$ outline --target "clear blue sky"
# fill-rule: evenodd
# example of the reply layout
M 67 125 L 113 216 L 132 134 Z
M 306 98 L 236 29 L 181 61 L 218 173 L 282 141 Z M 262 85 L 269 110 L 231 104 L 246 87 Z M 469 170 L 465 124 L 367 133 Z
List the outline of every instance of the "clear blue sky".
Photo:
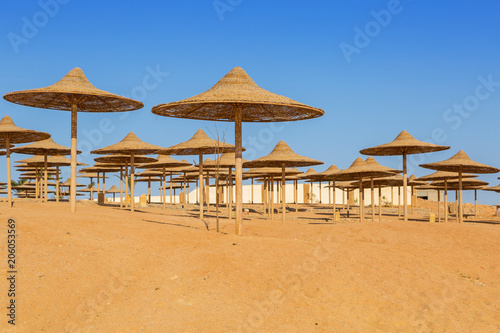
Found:
M 3 2 L 1 14 L 1 72 L 0 89 L 2 93 L 51 85 L 75 67 L 81 67 L 94 86 L 114 93 L 139 98 L 146 104 L 143 109 L 125 114 L 79 113 L 78 138 L 83 150 L 96 149 L 119 141 L 132 130 L 144 141 L 166 147 L 189 139 L 197 128 L 214 131 L 214 122 L 167 118 L 153 115 L 150 110 L 154 105 L 186 98 L 207 90 L 233 67 L 240 66 L 263 88 L 325 110 L 325 115 L 318 119 L 272 125 L 264 123 L 243 124 L 243 137 L 246 148 L 256 148 L 254 158 L 268 154 L 279 140 L 285 140 L 297 153 L 324 161 L 326 165 L 315 168 L 320 171 L 333 164 L 346 169 L 358 155 L 360 149 L 391 141 L 404 128 L 418 139 L 452 146 L 449 151 L 422 155 L 418 163 L 438 161 L 450 157 L 462 148 L 474 160 L 500 168 L 498 129 L 500 105 L 500 1 L 324 1 L 264 0 L 134 1 L 42 1 Z M 18 126 L 50 132 L 55 142 L 70 146 L 70 113 L 17 106 L 2 99 L 0 115 L 11 115 Z M 380 164 L 400 168 L 401 157 L 378 157 Z M 479 197 L 482 202 L 492 204 L 500 202 L 498 194 L 482 192 Z M 234 141 L 234 125 L 218 122 L 219 131 L 227 129 L 227 142 Z M 103 118 L 112 121 L 112 131 L 96 135 Z M 497 186 L 499 175 L 484 175 L 479 178 Z M 412 172 L 419 176 L 433 171 L 417 168 Z M 147 76 L 150 71 L 159 71 L 156 81 Z M 92 163 L 94 155 L 80 157 L 85 163 Z M 0 173 L 5 175 L 5 163 L 0 163 Z M 24 155 L 15 155 L 13 160 L 23 159 Z

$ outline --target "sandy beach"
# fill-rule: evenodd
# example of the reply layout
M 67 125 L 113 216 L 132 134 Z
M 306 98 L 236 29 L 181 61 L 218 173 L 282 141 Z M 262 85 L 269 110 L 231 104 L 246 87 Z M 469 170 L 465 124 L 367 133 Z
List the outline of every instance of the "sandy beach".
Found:
M 494 332 L 500 330 L 500 295 L 499 268 L 500 219 L 492 217 L 473 223 L 431 223 L 416 218 L 405 224 L 395 216 L 384 215 L 382 222 L 356 222 L 353 218 L 332 224 L 327 213 L 309 212 L 289 213 L 290 219 L 284 225 L 276 214 L 273 221 L 263 219 L 260 214 L 252 212 L 244 218 L 244 237 L 234 236 L 234 221 L 220 220 L 221 233 L 217 233 L 213 213 L 203 222 L 196 218 L 196 210 L 141 208 L 133 214 L 115 207 L 78 203 L 78 215 L 69 214 L 69 203 L 16 202 L 14 208 L 8 210 L 4 201 L 0 209 L 2 244 L 6 244 L 6 219 L 14 218 L 17 225 L 17 332 L 355 332 Z M 1 290 L 8 290 L 8 281 L 2 279 Z

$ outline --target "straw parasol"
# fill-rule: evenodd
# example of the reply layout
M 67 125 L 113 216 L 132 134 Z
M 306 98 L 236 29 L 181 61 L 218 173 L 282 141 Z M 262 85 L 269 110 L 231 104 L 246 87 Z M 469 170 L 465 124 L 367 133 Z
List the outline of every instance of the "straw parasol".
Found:
M 336 202 L 336 190 L 335 192 L 336 186 L 336 177 L 340 171 L 336 165 L 331 165 L 329 168 L 322 172 L 318 172 L 309 176 L 309 179 L 319 181 L 323 181 L 325 180 L 330 182 L 331 181 L 333 182 L 331 188 L 333 188 L 333 219 L 335 222 Z M 327 186 L 328 189 L 331 186 Z M 331 192 L 329 190 L 329 196 Z
M 116 112 L 131 111 L 139 109 L 144 106 L 142 102 L 137 101 L 110 93 L 106 91 L 98 89 L 89 82 L 80 68 L 74 68 L 69 73 L 56 83 L 47 87 L 8 93 L 4 95 L 4 99 L 13 103 L 33 107 L 50 109 L 71 111 L 71 183 L 76 184 L 77 173 L 76 170 L 77 132 L 77 112 Z M 76 186 L 71 186 L 70 208 L 72 213 L 76 213 Z
M 89 186 L 91 187 L 87 187 L 83 189 L 79 190 L 79 192 L 89 192 L 89 200 L 93 200 L 93 192 L 97 191 L 97 190 L 94 185 Z
M 364 199 L 363 182 L 363 178 L 373 178 L 382 177 L 395 174 L 394 170 L 378 165 L 373 164 L 369 164 L 361 158 L 359 156 L 351 165 L 350 167 L 344 170 L 339 171 L 336 176 L 336 180 L 344 181 L 351 180 L 359 180 L 360 214 L 360 222 L 363 222 L 364 218 Z
M 281 167 L 282 171 L 281 194 L 282 192 L 282 221 L 285 222 L 285 180 L 285 167 L 302 167 L 323 164 L 323 162 L 310 158 L 296 154 L 284 141 L 280 141 L 275 147 L 269 155 L 247 162 L 243 164 L 244 169 L 254 167 L 254 168 L 265 167 Z
M 123 189 L 124 177 L 125 179 L 125 192 L 128 193 L 128 169 L 130 162 L 130 155 L 124 155 L 114 154 L 116 155 L 111 155 L 99 157 L 94 159 L 97 162 L 105 164 L 109 166 L 115 167 L 119 167 L 120 177 L 120 208 L 124 207 L 123 206 Z M 138 155 L 134 157 L 134 162 L 137 166 L 144 163 L 154 162 L 157 159 L 147 156 Z M 124 205 L 127 205 L 126 201 Z
M 464 172 L 485 174 L 488 173 L 496 173 L 500 171 L 500 169 L 476 162 L 469 158 L 467 154 L 461 150 L 457 154 L 446 160 L 438 162 L 425 164 L 421 164 L 420 166 L 426 168 L 436 170 L 454 172 L 458 172 L 459 180 L 458 179 L 459 201 L 459 223 L 463 223 L 463 219 L 462 190 L 462 180 Z
M 116 193 L 120 193 L 120 190 L 114 185 L 106 192 L 108 193 L 112 193 L 113 195 L 113 202 L 115 202 L 115 197 Z
M 181 101 L 158 105 L 152 108 L 152 112 L 158 115 L 181 118 L 209 120 L 230 121 L 235 123 L 236 189 L 236 235 L 242 235 L 242 122 L 265 122 L 294 121 L 319 117 L 325 114 L 323 110 L 311 107 L 288 98 L 270 92 L 259 87 L 241 67 L 235 67 L 210 89 L 198 95 Z
M 78 174 L 77 178 L 89 178 L 91 183 L 93 182 L 93 178 L 97 178 L 97 183 L 99 184 L 99 178 L 101 178 L 104 180 L 110 178 L 100 175 L 96 172 L 91 172 L 79 171 L 79 176 Z M 99 192 L 99 187 L 98 185 L 98 188 L 92 187 L 92 191 L 90 191 L 91 195 L 91 201 L 93 198 L 93 193 L 95 188 L 95 191 Z
M 13 148 L 12 151 L 22 154 L 37 155 L 43 155 L 44 160 L 44 164 L 43 166 L 45 171 L 44 174 L 45 190 L 44 201 L 47 201 L 47 181 L 48 177 L 47 173 L 48 163 L 48 155 L 54 156 L 55 155 L 71 155 L 71 149 L 67 147 L 61 145 L 54 142 L 52 138 L 47 139 L 43 140 L 26 145 L 21 147 Z M 77 151 L 77 155 L 81 153 L 81 151 Z M 59 191 L 57 186 L 56 192 Z
M 60 155 L 54 156 L 47 156 L 47 165 L 50 171 L 50 167 L 55 167 L 59 172 L 59 168 L 63 166 L 71 166 L 71 160 L 64 156 Z M 16 162 L 23 162 L 30 166 L 32 166 L 36 168 L 41 167 L 45 165 L 44 157 L 40 155 L 35 155 L 35 156 Z M 59 177 L 56 178 L 57 183 L 56 192 L 56 202 L 59 202 Z M 87 164 L 80 162 L 76 162 L 77 166 L 87 166 Z
M 6 148 L 7 177 L 8 204 L 10 208 L 12 205 L 11 180 L 10 160 L 11 148 L 12 144 L 26 143 L 43 140 L 50 138 L 50 134 L 43 132 L 39 132 L 18 127 L 14 123 L 10 116 L 6 115 L 0 121 L 0 145 Z
M 170 174 L 170 182 L 172 182 L 172 176 L 175 171 L 175 168 L 184 168 L 191 166 L 191 164 L 185 160 L 179 161 L 165 154 L 159 154 L 157 157 L 155 162 L 145 163 L 139 166 L 139 168 L 152 169 L 157 169 L 155 168 L 161 169 L 161 174 L 156 176 L 162 176 L 162 181 L 165 182 L 165 177 L 166 177 L 165 173 L 167 168 L 172 168 L 169 170 Z M 161 189 L 162 195 L 163 209 L 166 209 L 166 197 L 164 185 L 162 191 Z M 172 198 L 172 185 L 170 188 L 170 198 Z
M 260 168 L 252 168 L 247 171 L 243 173 L 245 178 L 253 178 L 264 177 L 264 188 L 267 192 L 264 202 L 264 212 L 268 207 L 269 217 L 271 219 L 273 219 L 274 213 L 273 205 L 274 203 L 274 176 L 282 176 L 283 172 L 282 167 L 262 167 Z M 288 177 L 295 176 L 302 173 L 295 168 L 285 168 L 285 178 Z
M 198 129 L 191 139 L 176 145 L 158 151 L 157 154 L 170 155 L 199 155 L 199 171 L 200 207 L 199 216 L 201 220 L 203 217 L 204 193 L 203 186 L 203 155 L 208 154 L 220 154 L 235 151 L 235 146 L 219 141 L 210 138 L 202 129 Z
M 467 179 L 462 181 L 462 190 L 474 190 L 474 194 L 475 202 L 474 204 L 475 208 L 475 217 L 477 217 L 477 190 L 483 190 L 487 189 L 488 183 L 477 179 Z M 455 180 L 448 181 L 447 188 L 448 190 L 459 191 L 459 179 L 453 179 Z M 444 181 L 433 181 L 429 186 L 432 190 L 432 188 L 440 190 L 444 190 Z M 447 206 L 445 206 L 445 211 L 447 211 Z
M 451 147 L 433 144 L 420 141 L 411 136 L 407 131 L 404 130 L 391 142 L 374 147 L 361 150 L 360 153 L 365 155 L 384 156 L 402 155 L 403 159 L 403 194 L 404 216 L 404 221 L 407 222 L 407 155 L 434 152 L 448 149 Z
M 226 184 L 228 192 L 228 198 L 230 198 L 227 203 L 228 213 L 228 218 L 231 219 L 232 207 L 233 190 L 232 177 L 232 170 L 236 165 L 236 157 L 234 152 L 229 153 L 224 153 L 215 160 L 208 163 L 204 163 L 204 167 L 211 169 L 216 169 L 216 178 L 220 177 L 221 171 L 219 168 L 228 168 L 228 175 Z M 242 158 L 242 164 L 248 161 Z M 216 179 L 216 188 L 220 185 Z M 252 180 L 252 194 L 253 192 L 253 178 Z
M 131 172 L 130 170 L 131 180 L 131 212 L 134 212 L 134 165 L 135 167 L 134 156 L 137 155 L 141 155 L 152 154 L 158 150 L 162 149 L 162 147 L 155 145 L 147 143 L 141 140 L 131 131 L 126 137 L 119 142 L 110 146 L 92 151 L 91 153 L 98 154 L 115 154 L 130 155 L 130 164 Z
M 444 189 L 443 187 L 444 195 L 444 204 L 445 208 L 444 212 L 445 216 L 445 222 L 449 221 L 448 220 L 448 212 L 446 208 L 448 205 L 448 198 L 447 191 L 448 191 L 447 180 L 458 179 L 458 174 L 454 172 L 441 171 L 437 171 L 433 173 L 425 176 L 416 178 L 416 180 L 429 181 L 444 181 Z M 476 175 L 470 174 L 464 173 L 461 178 L 473 178 L 478 176 Z M 438 202 L 438 220 L 440 220 L 439 211 L 440 207 Z M 440 201 L 439 194 L 441 189 L 436 189 L 438 192 L 438 201 Z

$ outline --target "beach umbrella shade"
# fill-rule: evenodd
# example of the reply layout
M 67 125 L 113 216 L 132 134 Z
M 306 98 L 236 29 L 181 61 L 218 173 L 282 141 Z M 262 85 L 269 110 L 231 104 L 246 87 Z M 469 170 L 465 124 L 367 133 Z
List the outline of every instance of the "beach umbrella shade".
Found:
M 448 191 L 447 182 L 449 180 L 458 179 L 458 173 L 454 172 L 442 171 L 436 171 L 434 173 L 420 177 L 416 178 L 416 180 L 427 181 L 444 181 L 444 185 L 443 189 L 444 193 L 444 207 L 445 207 L 444 211 L 445 223 L 447 222 L 448 218 L 448 213 L 447 209 L 448 205 L 447 192 Z M 477 177 L 477 175 L 463 173 L 461 178 L 472 178 Z M 439 214 L 439 189 L 435 189 L 438 191 L 438 220 L 440 219 Z
M 451 147 L 433 144 L 420 141 L 411 136 L 407 131 L 404 130 L 391 142 L 370 148 L 363 149 L 359 152 L 364 155 L 381 156 L 387 156 L 402 155 L 403 161 L 403 203 L 404 221 L 407 222 L 407 155 L 434 152 L 448 149 Z
M 43 166 L 44 170 L 45 193 L 44 200 L 47 201 L 47 184 L 48 176 L 47 172 L 48 164 L 48 155 L 54 156 L 55 155 L 71 155 L 71 149 L 67 147 L 61 145 L 54 142 L 52 138 L 49 138 L 44 140 L 38 141 L 21 147 L 13 148 L 12 151 L 20 154 L 39 155 L 43 156 L 44 160 L 44 164 Z M 81 151 L 77 151 L 77 155 L 81 153 Z M 58 191 L 58 188 L 55 190 Z
M 109 155 L 100 157 L 93 159 L 97 162 L 105 164 L 109 166 L 118 167 L 120 168 L 119 173 L 120 171 L 120 209 L 123 205 L 123 183 L 125 177 L 125 190 L 128 194 L 128 169 L 130 162 L 130 155 Z M 143 163 L 147 163 L 156 161 L 156 158 L 140 155 L 136 155 L 138 156 L 134 156 L 134 163 L 138 166 Z M 123 174 L 125 171 L 125 176 Z
M 6 115 L 0 121 L 0 145 L 6 149 L 7 175 L 8 197 L 8 203 L 9 207 L 12 207 L 11 180 L 10 160 L 11 148 L 12 144 L 19 144 L 39 141 L 44 140 L 50 138 L 50 134 L 43 132 L 39 132 L 18 127 L 14 123 L 10 116 Z
M 364 218 L 364 199 L 363 182 L 363 178 L 373 178 L 382 177 L 390 175 L 395 173 L 388 170 L 381 166 L 372 165 L 368 165 L 362 158 L 358 157 L 351 165 L 349 168 L 339 171 L 335 178 L 336 180 L 345 181 L 359 180 L 359 198 L 360 206 L 359 204 L 360 214 L 360 221 L 363 222 Z
M 183 118 L 209 120 L 230 121 L 235 123 L 236 189 L 236 234 L 242 235 L 242 126 L 242 122 L 266 122 L 295 121 L 323 116 L 324 111 L 298 102 L 283 96 L 277 95 L 259 87 L 241 67 L 235 67 L 210 89 L 198 95 L 181 101 L 157 105 L 151 109 L 153 113 L 164 116 Z
M 272 185 L 273 184 L 273 180 L 275 176 L 279 177 L 280 175 L 282 178 L 283 171 L 281 167 L 256 167 L 244 172 L 244 178 L 254 178 L 263 177 L 265 178 L 264 185 L 267 193 L 269 192 L 269 188 L 266 184 L 268 183 Z M 297 175 L 303 173 L 294 168 L 285 168 L 285 177 L 297 176 Z M 274 209 L 272 209 L 273 201 L 274 201 L 272 192 L 268 200 L 264 202 L 264 206 L 271 204 L 270 214 L 270 218 L 273 219 L 274 213 Z M 274 186 L 272 186 L 271 191 L 274 191 Z
M 228 168 L 227 181 L 227 188 L 230 200 L 229 199 L 227 204 L 228 208 L 228 218 L 231 219 L 232 207 L 233 190 L 232 179 L 232 170 L 236 165 L 236 157 L 234 152 L 229 153 L 224 153 L 213 161 L 206 163 L 204 161 L 204 167 L 211 169 L 216 169 L 216 177 L 220 179 L 220 175 L 225 173 L 218 169 L 223 168 Z M 242 158 L 242 164 L 248 161 Z M 217 182 L 216 185 L 219 186 L 219 182 Z
M 47 156 L 47 164 L 50 171 L 50 167 L 55 167 L 59 172 L 59 167 L 67 166 L 71 166 L 71 160 L 64 156 L 60 155 L 54 156 Z M 37 168 L 42 167 L 45 165 L 44 157 L 40 155 L 35 155 L 35 156 L 16 162 L 23 162 L 30 166 Z M 56 192 L 56 202 L 59 202 L 59 177 L 56 178 L 57 183 Z M 87 166 L 87 164 L 80 162 L 76 162 L 77 166 Z
M 90 193 L 89 200 L 93 200 L 93 192 L 97 191 L 97 190 L 94 185 L 89 185 L 87 188 L 79 190 L 79 192 L 88 192 Z
M 486 190 L 488 183 L 480 180 L 474 179 L 467 179 L 462 181 L 462 190 L 474 190 L 475 201 L 474 206 L 475 204 L 475 215 L 477 218 L 477 190 Z M 449 181 L 447 185 L 447 189 L 455 191 L 459 191 L 459 183 L 456 179 L 452 181 Z M 433 181 L 427 188 L 434 188 L 440 190 L 444 190 L 444 181 Z M 457 216 L 458 218 L 458 213 Z
M 80 172 L 94 172 L 98 174 L 102 174 L 103 178 L 103 187 L 102 192 L 104 193 L 106 192 L 105 187 L 105 174 L 107 173 L 111 173 L 122 172 L 121 168 L 114 165 L 112 165 L 105 163 L 101 163 L 97 162 L 93 166 L 85 168 L 80 169 Z M 99 182 L 97 190 L 99 191 Z M 99 181 L 99 176 L 98 179 Z
M 285 167 L 301 167 L 324 164 L 323 162 L 297 154 L 283 141 L 280 141 L 275 147 L 269 155 L 242 164 L 244 168 L 275 167 L 281 167 L 282 171 L 281 194 L 282 192 L 282 221 L 285 222 L 285 203 L 286 199 L 285 192 Z
M 120 189 L 119 189 L 114 185 L 106 192 L 108 193 L 112 193 L 113 195 L 113 202 L 115 202 L 115 197 L 116 193 L 120 193 Z
M 199 175 L 200 205 L 199 216 L 201 220 L 203 217 L 204 193 L 203 186 L 203 155 L 210 154 L 222 154 L 228 152 L 234 152 L 236 146 L 212 139 L 202 130 L 198 129 L 191 139 L 173 146 L 159 150 L 157 153 L 165 155 L 199 155 L 199 165 L 198 169 Z
M 152 169 L 161 169 L 161 173 L 162 181 L 165 182 L 165 180 L 167 168 L 171 168 L 169 170 L 170 175 L 170 179 L 172 182 L 172 176 L 174 173 L 181 172 L 191 166 L 191 164 L 185 160 L 181 161 L 175 159 L 165 154 L 159 154 L 155 162 L 145 163 L 139 166 L 139 168 Z M 165 190 L 163 187 L 162 194 L 163 209 L 166 209 Z M 169 197 L 173 197 L 171 192 Z M 172 186 L 171 191 L 172 191 Z
M 131 212 L 134 212 L 134 168 L 135 164 L 134 157 L 136 155 L 141 155 L 154 154 L 157 150 L 162 149 L 162 147 L 155 145 L 147 143 L 141 140 L 131 131 L 126 137 L 119 142 L 110 146 L 92 151 L 91 153 L 96 154 L 113 154 L 128 155 L 130 156 L 131 180 Z
M 98 89 L 90 83 L 80 68 L 74 68 L 60 80 L 51 86 L 35 89 L 12 92 L 4 95 L 4 99 L 13 103 L 31 107 L 59 110 L 71 111 L 71 180 L 75 185 L 77 174 L 76 170 L 77 140 L 77 112 L 120 112 L 137 110 L 143 107 L 143 103 L 102 90 Z M 71 186 L 70 209 L 72 213 L 76 213 L 76 186 Z
M 328 169 L 322 172 L 318 172 L 309 176 L 309 179 L 319 181 L 331 181 L 333 182 L 331 187 L 327 186 L 327 188 L 333 188 L 333 221 L 335 221 L 336 203 L 336 177 L 340 171 L 336 165 L 331 165 Z
M 462 192 L 463 174 L 464 172 L 485 174 L 490 173 L 496 173 L 500 171 L 500 169 L 490 166 L 473 161 L 464 151 L 460 150 L 457 154 L 448 159 L 443 161 L 425 164 L 421 164 L 420 166 L 425 168 L 442 171 L 458 172 L 459 208 L 458 206 L 459 223 L 463 223 L 463 217 Z

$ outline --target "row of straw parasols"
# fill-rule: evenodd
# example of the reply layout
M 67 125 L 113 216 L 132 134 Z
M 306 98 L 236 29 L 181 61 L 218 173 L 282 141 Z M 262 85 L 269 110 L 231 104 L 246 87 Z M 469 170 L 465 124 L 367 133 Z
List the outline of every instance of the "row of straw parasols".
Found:
M 109 154 L 118 153 L 130 156 L 131 178 L 133 184 L 134 172 L 134 155 L 157 152 L 167 155 L 200 155 L 199 166 L 200 193 L 203 193 L 203 155 L 235 151 L 236 214 L 235 225 L 237 235 L 242 235 L 242 182 L 243 178 L 242 143 L 242 122 L 267 122 L 294 121 L 319 117 L 325 114 L 323 110 L 303 104 L 286 97 L 272 93 L 258 86 L 242 68 L 235 67 L 207 91 L 187 99 L 175 102 L 160 104 L 151 109 L 154 114 L 171 117 L 235 122 L 235 146 L 217 144 L 216 150 L 212 145 L 208 150 L 203 146 L 192 148 L 182 144 L 165 149 L 152 145 L 143 147 L 127 146 L 129 137 L 114 145 L 93 151 L 97 154 Z M 42 88 L 14 92 L 4 95 L 5 100 L 18 104 L 33 107 L 71 111 L 71 212 L 76 212 L 76 178 L 77 112 L 119 112 L 136 110 L 144 107 L 141 102 L 113 94 L 96 88 L 87 79 L 80 68 L 75 68 L 55 84 Z M 403 172 L 404 220 L 407 221 L 407 170 L 406 155 L 438 151 L 450 148 L 419 141 L 404 131 L 393 142 L 362 150 L 362 154 L 377 156 L 398 155 L 403 156 Z M 461 186 L 462 173 L 467 172 L 485 173 L 498 171 L 498 169 L 478 164 L 467 158 L 462 151 L 447 162 L 422 165 L 424 167 L 440 170 L 457 172 L 459 177 L 460 203 L 460 222 L 462 209 Z M 363 178 L 373 179 L 382 174 L 381 170 L 370 170 L 369 166 L 354 164 L 333 178 L 337 180 L 359 178 L 361 188 Z M 29 141 L 23 141 L 13 132 L 4 132 L 8 133 L 0 143 L 7 147 L 8 178 L 10 178 L 10 144 L 35 141 L 51 137 L 46 133 L 30 133 L 36 138 Z M 282 185 L 285 181 L 283 169 L 287 166 L 298 166 L 313 165 L 318 162 L 305 160 L 273 161 L 273 155 L 266 159 L 255 160 L 254 165 L 272 164 L 282 168 Z M 200 218 L 203 218 L 203 210 L 200 206 Z M 133 185 L 130 191 L 133 197 Z

